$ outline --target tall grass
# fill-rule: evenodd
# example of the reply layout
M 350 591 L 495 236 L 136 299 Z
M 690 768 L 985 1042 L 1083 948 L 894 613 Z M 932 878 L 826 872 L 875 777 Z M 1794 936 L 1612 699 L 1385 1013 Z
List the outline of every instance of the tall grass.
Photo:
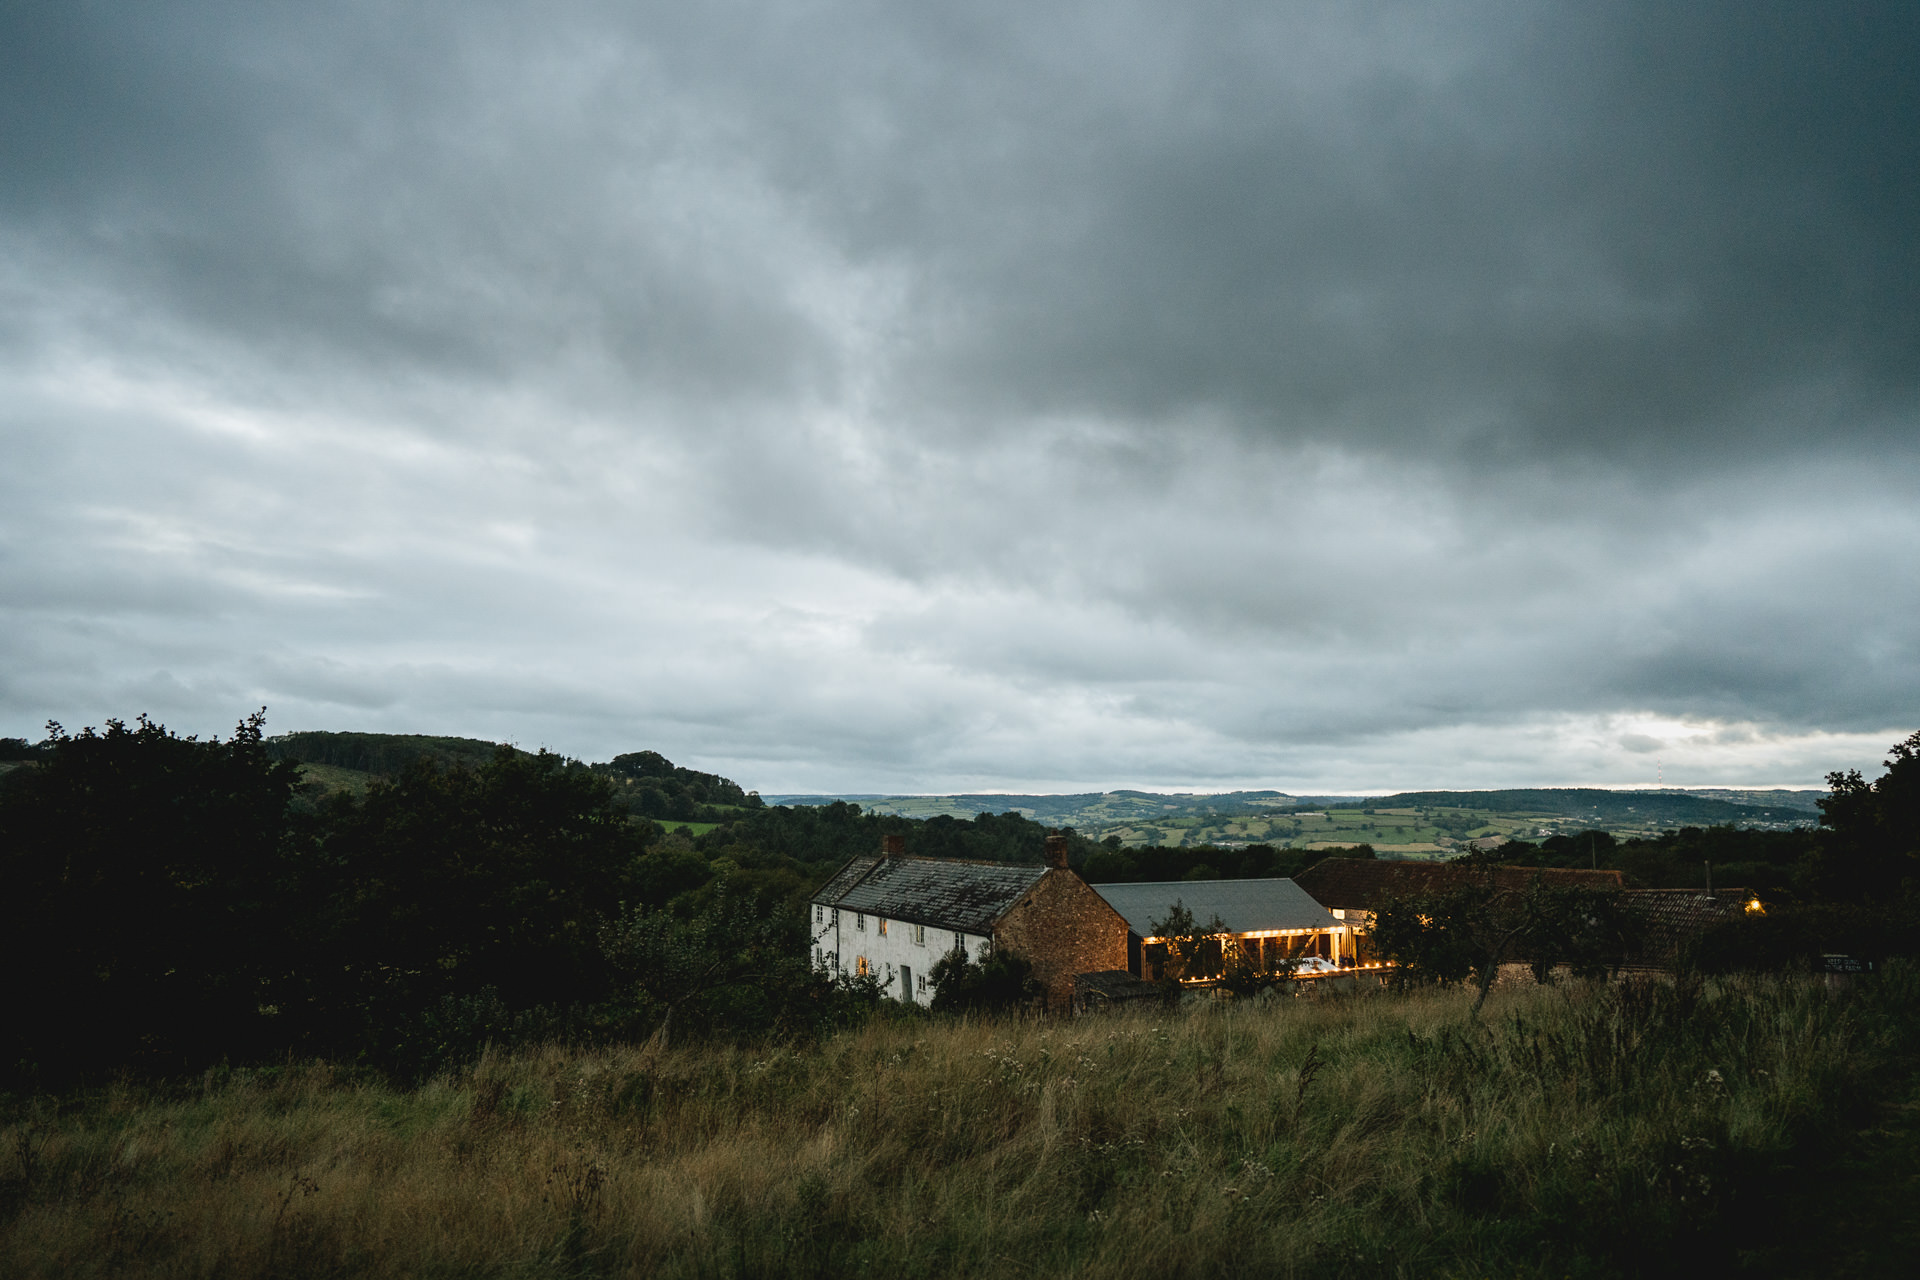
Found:
M 211 1075 L 191 1088 L 116 1087 L 81 1099 L 13 1100 L 0 1141 L 0 1276 L 1086 1275 L 1090 1277 L 1657 1274 L 1727 1253 L 1744 1190 L 1831 1116 L 1884 1051 L 1890 1011 L 1914 1007 L 1915 977 L 1899 968 L 1853 999 L 1789 979 L 1519 990 L 1497 994 L 1476 1024 L 1461 993 L 1222 1004 L 1066 1021 L 916 1019 L 870 1026 L 808 1047 L 545 1050 L 485 1058 L 468 1072 L 404 1092 L 321 1065 Z

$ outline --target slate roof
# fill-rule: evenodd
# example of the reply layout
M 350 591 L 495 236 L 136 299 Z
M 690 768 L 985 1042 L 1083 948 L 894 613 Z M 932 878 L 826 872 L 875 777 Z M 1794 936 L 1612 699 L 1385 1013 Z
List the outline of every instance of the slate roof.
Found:
M 1384 899 L 1445 891 L 1487 875 L 1485 868 L 1456 863 L 1362 859 L 1329 857 L 1299 873 L 1298 883 L 1313 899 L 1331 909 L 1372 911 Z M 1620 871 L 1567 868 L 1539 868 L 1505 865 L 1494 868 L 1495 883 L 1499 889 L 1525 891 L 1538 875 L 1547 888 L 1625 889 Z
M 1176 899 L 1192 913 L 1197 925 L 1204 926 L 1217 914 L 1230 931 L 1237 934 L 1283 929 L 1332 929 L 1339 924 L 1328 911 L 1291 879 L 1269 879 L 1159 882 L 1124 884 L 1095 884 L 1090 886 L 1125 918 L 1132 932 L 1143 937 L 1154 936 L 1154 922 L 1164 920 Z
M 853 857 L 825 886 L 809 900 L 814 903 L 836 904 L 842 896 L 882 860 L 877 856 Z
M 887 918 L 984 935 L 992 932 L 992 925 L 1047 873 L 1046 866 L 984 863 L 914 857 L 854 858 L 811 902 Z

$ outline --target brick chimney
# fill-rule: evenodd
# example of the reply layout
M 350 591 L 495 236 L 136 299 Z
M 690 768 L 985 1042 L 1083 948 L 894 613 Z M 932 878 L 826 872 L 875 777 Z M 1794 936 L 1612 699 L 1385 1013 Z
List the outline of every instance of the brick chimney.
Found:
M 1064 834 L 1053 833 L 1046 836 L 1045 862 L 1049 868 L 1067 869 L 1068 865 L 1068 837 Z
M 904 836 L 896 834 L 890 834 L 882 836 L 882 854 L 887 857 L 899 857 L 905 854 L 905 843 Z

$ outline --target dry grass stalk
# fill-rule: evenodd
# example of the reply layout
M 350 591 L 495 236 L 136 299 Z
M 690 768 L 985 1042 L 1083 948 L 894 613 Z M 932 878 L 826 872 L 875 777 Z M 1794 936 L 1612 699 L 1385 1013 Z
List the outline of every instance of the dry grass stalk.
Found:
M 1468 1023 L 1469 993 L 1215 1006 L 1062 1022 L 974 1019 L 877 1024 L 809 1047 L 657 1046 L 488 1056 L 463 1076 L 404 1092 L 318 1066 L 245 1073 L 194 1094 L 114 1090 L 49 1120 L 16 1114 L 5 1129 L 9 1218 L 0 1234 L 0 1274 L 11 1276 L 503 1275 L 1050 1274 L 1125 1277 L 1231 1272 L 1269 1275 L 1438 1274 L 1488 1263 L 1524 1275 L 1539 1251 L 1513 1223 L 1562 1221 L 1561 1258 L 1587 1222 L 1611 1238 L 1713 1212 L 1719 1173 L 1737 1153 L 1777 1150 L 1860 1066 L 1846 1011 L 1808 985 L 1727 982 L 1706 993 L 1496 992 L 1484 1024 Z

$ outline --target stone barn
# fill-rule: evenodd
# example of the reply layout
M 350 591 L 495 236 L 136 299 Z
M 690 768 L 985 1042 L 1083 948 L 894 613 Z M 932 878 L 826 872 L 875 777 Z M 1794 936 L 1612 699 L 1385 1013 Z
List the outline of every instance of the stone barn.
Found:
M 1128 922 L 1067 866 L 1067 837 L 1048 836 L 1045 865 L 985 863 L 906 856 L 903 837 L 888 836 L 879 856 L 854 857 L 809 903 L 815 963 L 845 975 L 874 975 L 892 997 L 922 1004 L 931 1003 L 930 970 L 939 959 L 960 947 L 977 963 L 998 949 L 1028 960 L 1052 1010 L 1072 1008 L 1075 974 L 1124 968 L 1127 958 Z
M 1136 978 L 1156 982 L 1167 977 L 1167 947 L 1157 928 L 1177 902 L 1191 912 L 1196 925 L 1203 928 L 1218 916 L 1227 934 L 1208 941 L 1207 946 L 1237 945 L 1249 961 L 1260 969 L 1273 969 L 1281 962 L 1317 955 L 1335 966 L 1351 967 L 1356 960 L 1348 929 L 1289 878 L 1261 879 L 1098 884 L 1092 888 L 1127 920 L 1127 970 Z

